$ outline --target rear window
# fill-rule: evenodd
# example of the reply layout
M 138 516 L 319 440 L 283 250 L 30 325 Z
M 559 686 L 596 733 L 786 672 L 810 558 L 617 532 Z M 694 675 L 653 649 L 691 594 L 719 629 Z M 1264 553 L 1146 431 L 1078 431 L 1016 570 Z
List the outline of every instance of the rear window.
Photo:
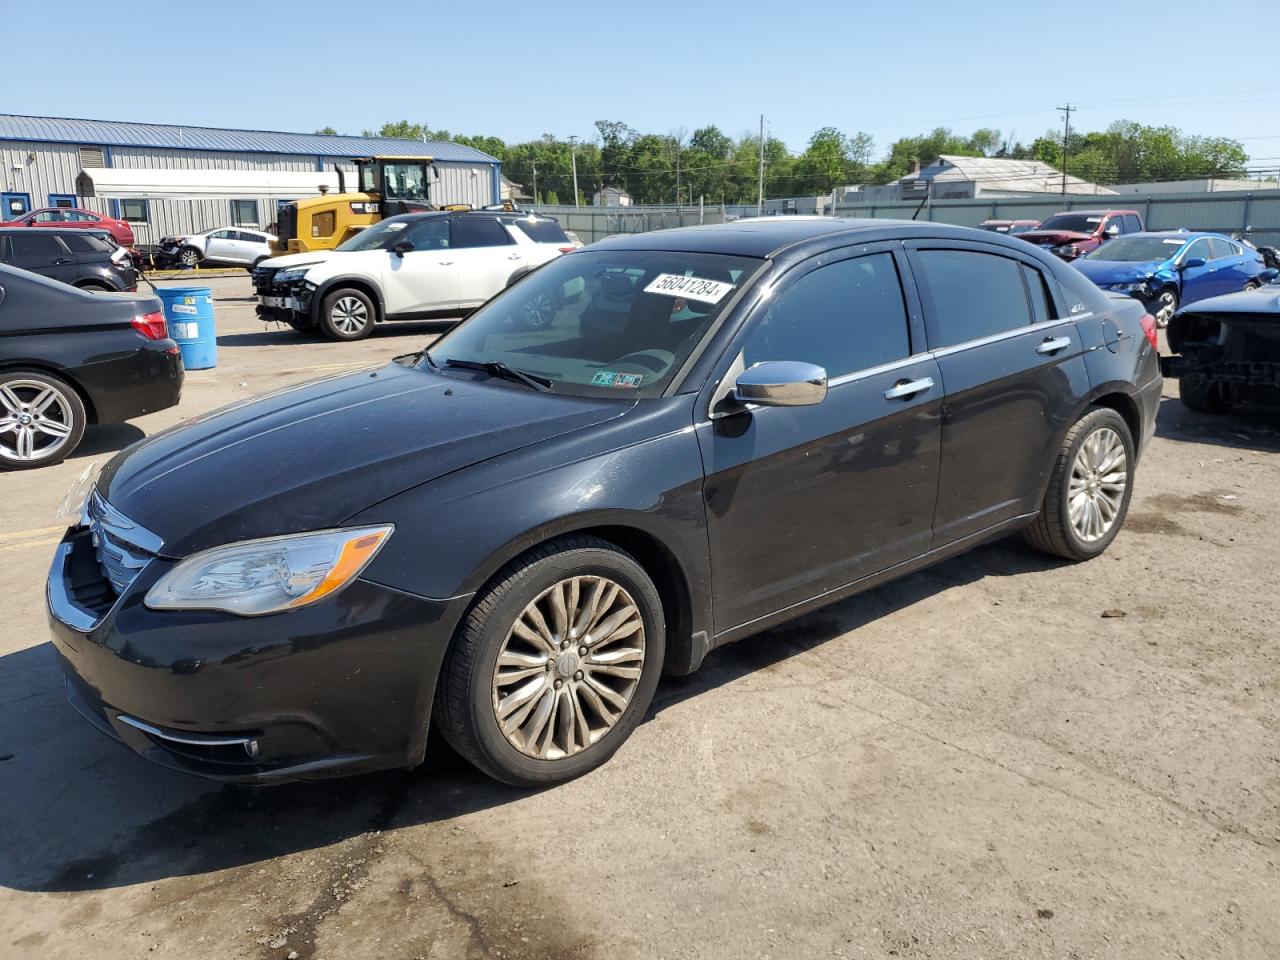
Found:
M 68 232 L 59 235 L 68 248 L 74 253 L 80 254 L 109 253 L 113 250 L 112 246 L 100 238 L 89 234 Z
M 558 222 L 547 219 L 530 220 L 518 219 L 511 223 L 534 242 L 569 245 L 570 241 Z

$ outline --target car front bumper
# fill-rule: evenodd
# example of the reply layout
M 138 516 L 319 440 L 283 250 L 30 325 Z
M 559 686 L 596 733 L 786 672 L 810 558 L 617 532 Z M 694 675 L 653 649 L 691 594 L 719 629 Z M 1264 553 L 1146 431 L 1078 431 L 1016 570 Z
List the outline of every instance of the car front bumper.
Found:
M 359 579 L 333 598 L 289 613 L 249 618 L 208 611 L 153 611 L 142 603 L 147 591 L 174 563 L 164 558 L 153 558 L 118 599 L 102 592 L 90 531 L 73 527 L 59 545 L 48 580 L 47 596 L 53 643 L 66 677 L 67 699 L 96 726 L 152 762 L 223 781 L 268 782 L 321 778 L 418 764 L 423 757 L 435 681 L 448 641 L 467 599 L 434 602 Z

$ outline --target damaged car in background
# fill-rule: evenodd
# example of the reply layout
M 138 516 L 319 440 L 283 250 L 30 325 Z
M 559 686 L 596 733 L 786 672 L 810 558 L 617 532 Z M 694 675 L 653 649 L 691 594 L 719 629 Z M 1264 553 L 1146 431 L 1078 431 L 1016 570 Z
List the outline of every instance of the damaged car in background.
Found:
M 1226 413 L 1244 402 L 1280 406 L 1280 286 L 1270 284 L 1254 290 L 1206 299 L 1175 314 L 1167 329 L 1168 345 L 1176 355 L 1162 358 L 1161 365 L 1165 376 L 1180 379 L 1180 399 L 1189 409 L 1204 413 Z

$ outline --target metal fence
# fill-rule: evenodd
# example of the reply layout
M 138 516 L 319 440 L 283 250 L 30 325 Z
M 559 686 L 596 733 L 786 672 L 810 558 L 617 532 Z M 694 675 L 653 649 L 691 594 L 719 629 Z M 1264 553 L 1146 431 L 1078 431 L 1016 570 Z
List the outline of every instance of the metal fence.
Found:
M 1253 192 L 1109 195 L 1049 195 L 1044 197 L 982 198 L 963 200 L 933 200 L 923 205 L 918 201 L 889 201 L 837 205 L 836 216 L 927 220 L 965 226 L 976 226 L 986 219 L 1045 219 L 1055 212 L 1074 209 L 1134 209 L 1141 213 L 1148 230 L 1205 230 L 1228 234 L 1248 232 L 1249 240 L 1258 245 L 1280 245 L 1280 189 Z
M 564 229 L 574 232 L 584 243 L 589 244 L 611 235 L 639 233 L 682 226 L 722 223 L 726 217 L 720 205 L 700 207 L 696 205 L 679 208 L 672 206 L 584 207 L 543 204 L 536 207 L 536 212 L 556 217 Z

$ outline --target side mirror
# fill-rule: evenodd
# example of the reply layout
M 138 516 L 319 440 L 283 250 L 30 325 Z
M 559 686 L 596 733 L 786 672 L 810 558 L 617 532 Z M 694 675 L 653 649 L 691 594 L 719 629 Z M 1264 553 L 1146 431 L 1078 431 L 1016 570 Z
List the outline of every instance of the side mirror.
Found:
M 734 396 L 739 402 L 770 406 L 798 406 L 818 404 L 825 398 L 827 391 L 827 372 L 821 367 L 809 363 L 793 361 L 770 361 L 757 364 L 739 375 L 735 383 Z
M 1188 269 L 1201 267 L 1206 264 L 1206 259 L 1198 257 L 1192 257 L 1183 262 L 1182 269 Z
M 391 249 L 398 257 L 403 257 L 405 253 L 412 251 L 415 248 L 413 243 L 406 240 L 395 243 Z

